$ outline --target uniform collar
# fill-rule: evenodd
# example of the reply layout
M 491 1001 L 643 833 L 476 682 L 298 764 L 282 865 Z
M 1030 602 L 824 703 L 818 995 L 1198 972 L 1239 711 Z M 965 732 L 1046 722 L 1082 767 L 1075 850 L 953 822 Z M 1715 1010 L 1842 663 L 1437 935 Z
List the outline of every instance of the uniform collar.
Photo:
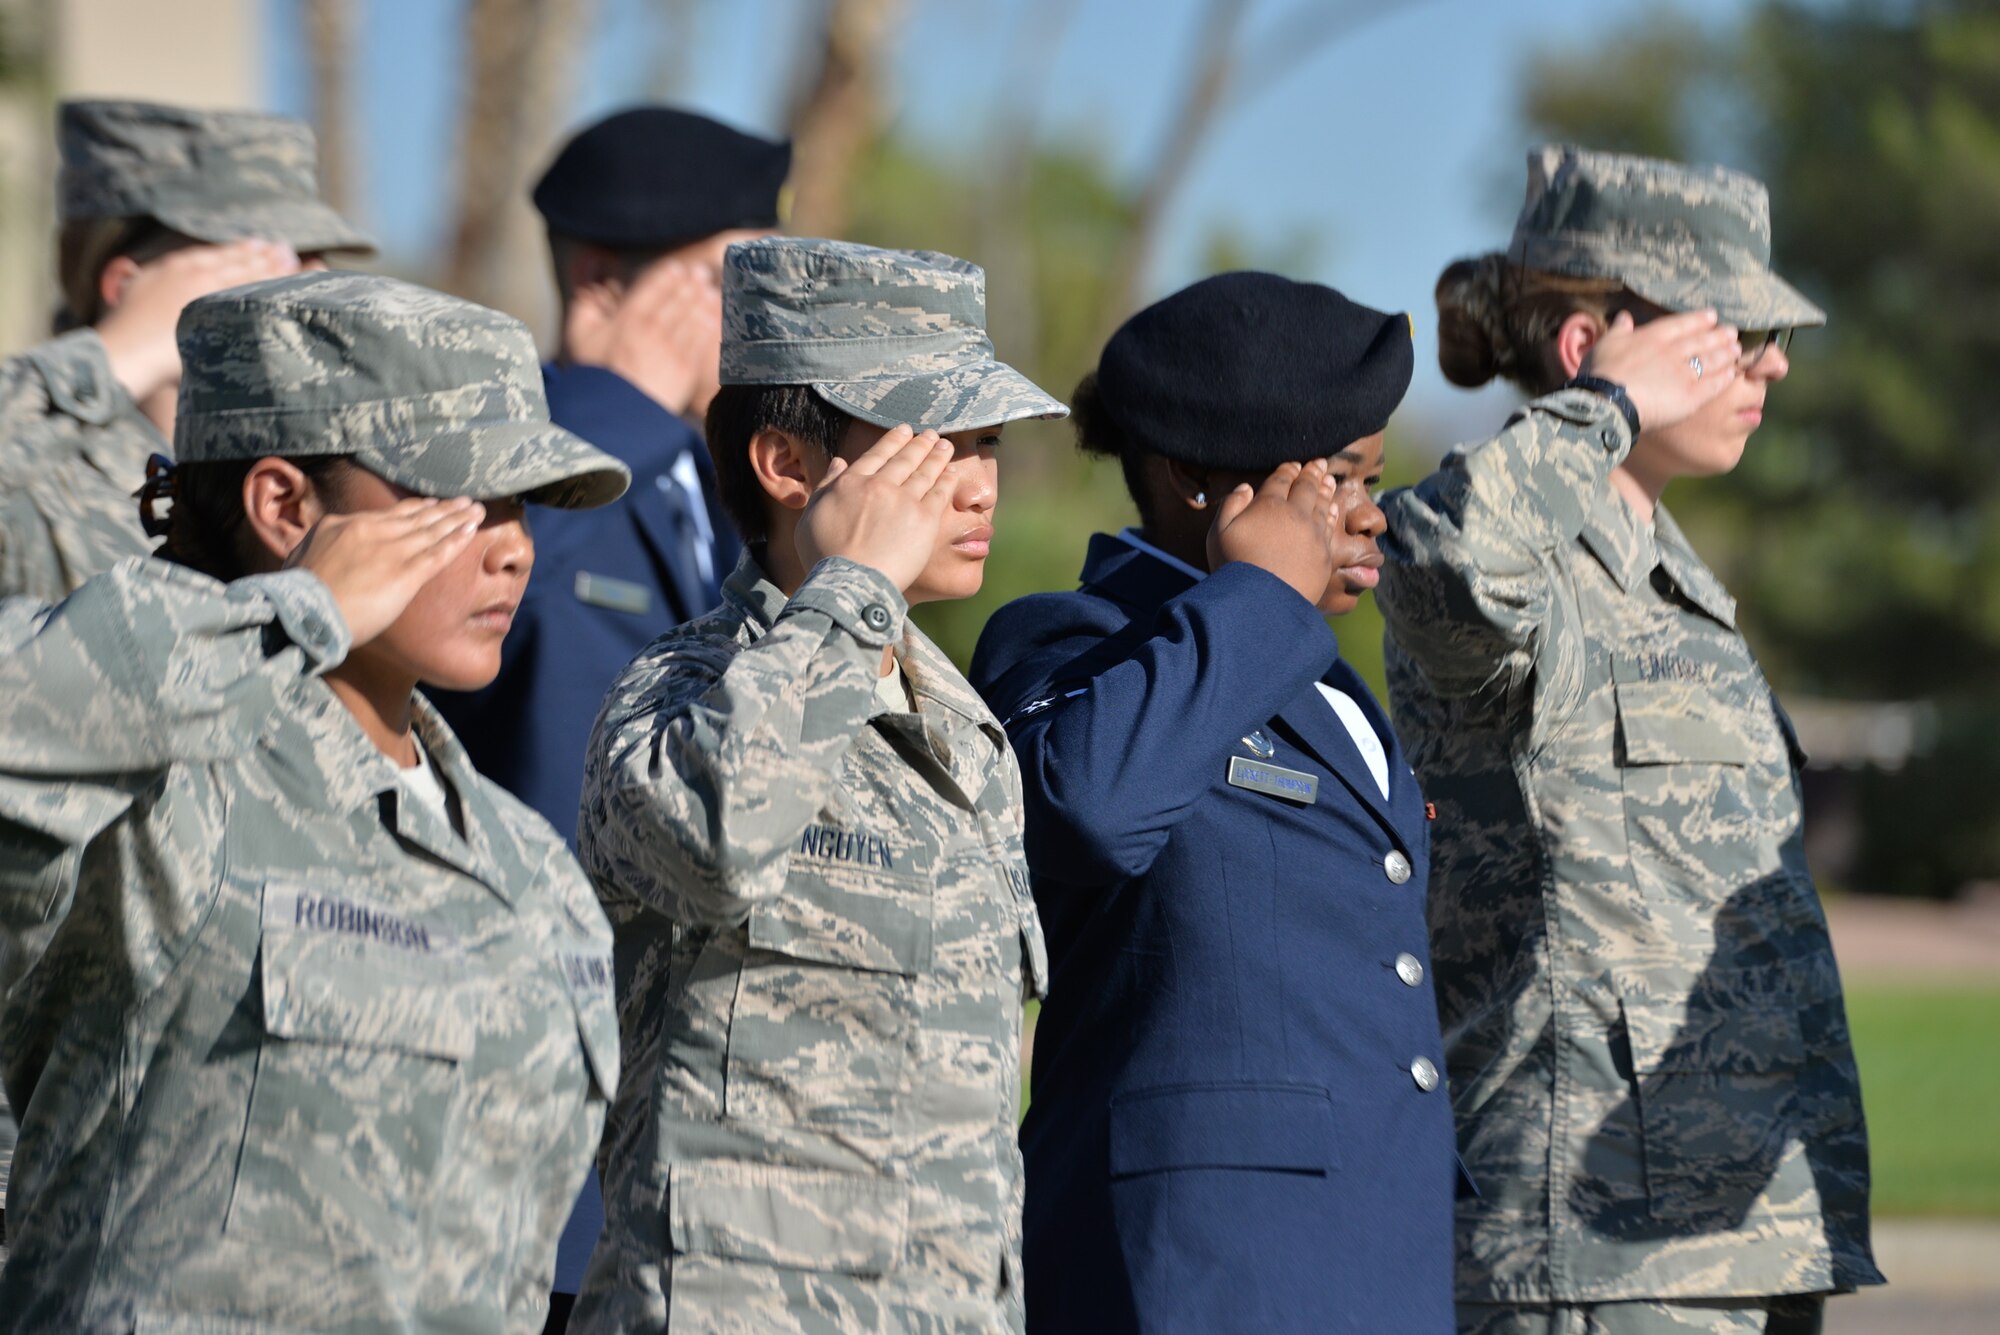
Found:
M 1122 535 L 1098 533 L 1091 536 L 1080 582 L 1129 607 L 1152 611 L 1195 586 L 1201 577 L 1193 568 L 1142 542 L 1136 544 Z
M 1629 593 L 1647 583 L 1658 561 L 1655 536 L 1613 485 L 1606 481 L 1599 484 L 1580 533 L 1581 539 L 1623 592 Z
M 1655 569 L 1662 569 L 1685 598 L 1712 618 L 1734 629 L 1736 603 L 1694 552 L 1664 504 L 1655 506 L 1652 526 L 1646 526 L 1612 484 L 1602 483 L 1581 531 L 1581 539 L 1623 592 L 1629 593 L 1649 582 Z
M 920 708 L 926 700 L 975 724 L 998 728 L 998 721 L 949 658 L 922 632 L 906 621 L 904 638 L 894 650 Z M 788 604 L 787 596 L 769 579 L 758 559 L 762 544 L 746 547 L 723 587 L 724 601 L 744 614 L 758 637 L 768 632 Z
M 871 702 L 870 722 L 892 733 L 903 735 L 919 753 L 927 753 L 939 766 L 938 778 L 946 779 L 962 793 L 968 806 L 975 805 L 991 771 L 991 752 L 1005 750 L 1005 734 L 996 718 L 948 657 L 924 634 L 906 620 L 903 639 L 895 646 L 896 658 L 903 671 L 916 706 L 915 714 L 894 712 L 877 700 Z M 757 558 L 761 545 L 746 548 L 723 588 L 725 603 L 741 612 L 754 639 L 767 634 L 788 603 L 786 596 L 767 576 Z M 987 734 L 988 748 L 971 744 L 966 725 Z
M 764 544 L 745 544 L 733 570 L 722 585 L 724 603 L 742 612 L 758 636 L 768 632 L 788 602 L 786 595 L 768 578 L 757 556 Z
M 1735 628 L 1736 602 L 1694 551 L 1668 511 L 1663 507 L 1656 507 L 1655 518 L 1656 540 L 1660 562 L 1681 592 L 1692 602 L 1724 625 Z
M 413 727 L 459 804 L 466 833 L 463 838 L 427 807 L 403 798 L 398 767 L 374 745 L 325 681 L 316 678 L 303 682 L 279 727 L 279 755 L 290 750 L 281 742 L 285 730 L 296 727 L 312 758 L 310 776 L 293 766 L 285 767 L 294 780 L 318 779 L 324 785 L 317 794 L 301 793 L 302 797 L 318 796 L 328 810 L 385 827 L 392 835 L 482 883 L 504 902 L 513 903 L 512 887 L 520 879 L 507 873 L 523 861 L 520 849 L 459 741 L 421 692 L 413 699 Z

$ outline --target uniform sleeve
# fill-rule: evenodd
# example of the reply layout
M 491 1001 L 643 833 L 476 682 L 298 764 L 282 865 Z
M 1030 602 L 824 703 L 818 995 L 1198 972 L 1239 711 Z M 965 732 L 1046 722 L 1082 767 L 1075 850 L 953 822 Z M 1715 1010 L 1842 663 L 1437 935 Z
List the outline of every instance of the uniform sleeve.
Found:
M 23 780 L 139 773 L 175 763 L 223 760 L 253 745 L 289 687 L 302 676 L 316 675 L 342 662 L 350 645 L 346 625 L 326 586 L 305 570 L 250 577 L 224 585 L 199 575 L 136 557 L 83 584 L 68 599 L 52 606 L 21 598 L 0 602 L 0 776 Z
M 841 763 L 870 718 L 883 649 L 902 636 L 907 607 L 895 585 L 877 571 L 839 557 L 816 565 L 765 636 L 743 649 L 668 637 L 631 667 L 612 690 L 589 747 L 578 851 L 593 879 L 686 927 L 730 926 L 745 922 L 756 902 L 778 894 L 800 834 L 826 804 Z
M 1098 883 L 1141 875 L 1159 854 L 1181 816 L 1214 785 L 1229 750 L 1330 668 L 1339 651 L 1333 632 L 1316 608 L 1275 576 L 1247 563 L 1231 563 L 1165 605 L 1147 634 L 1110 663 L 1087 655 L 1042 654 L 989 689 L 992 708 L 1004 719 L 1022 771 L 1029 864 L 1069 883 Z
M 1383 499 L 1387 531 L 1380 545 L 1387 561 L 1377 597 L 1392 637 L 1442 697 L 1465 696 L 1502 682 L 1510 691 L 1527 678 L 1551 610 L 1553 553 L 1575 541 L 1608 474 L 1628 456 L 1633 441 L 1624 418 L 1608 400 L 1587 391 L 1566 390 L 1528 404 L 1492 441 L 1453 451 L 1430 477 Z

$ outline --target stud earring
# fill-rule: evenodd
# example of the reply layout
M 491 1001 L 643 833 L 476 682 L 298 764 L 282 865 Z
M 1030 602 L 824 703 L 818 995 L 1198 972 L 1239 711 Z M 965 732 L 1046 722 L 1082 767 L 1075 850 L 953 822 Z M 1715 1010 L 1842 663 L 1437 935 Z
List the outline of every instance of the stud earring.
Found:
M 1198 491 L 1193 498 L 1193 503 L 1196 508 L 1205 508 L 1207 503 L 1207 499 L 1205 491 Z

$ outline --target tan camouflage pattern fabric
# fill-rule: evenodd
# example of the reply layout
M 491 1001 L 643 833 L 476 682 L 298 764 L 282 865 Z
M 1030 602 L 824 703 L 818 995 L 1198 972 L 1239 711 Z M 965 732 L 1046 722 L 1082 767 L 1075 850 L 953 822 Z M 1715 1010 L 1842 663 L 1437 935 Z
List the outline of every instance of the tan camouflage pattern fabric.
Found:
M 377 474 L 422 495 L 487 499 L 516 497 L 561 508 L 590 508 L 618 499 L 631 479 L 625 465 L 549 421 L 538 355 L 526 326 L 508 315 L 398 279 L 348 272 L 308 272 L 251 284 L 198 299 L 183 311 L 176 334 L 183 361 L 175 429 L 175 455 L 181 462 L 347 454 Z
M 25 596 L 46 602 L 60 601 L 86 579 L 128 556 L 144 554 L 151 548 L 140 525 L 133 493 L 142 482 L 147 455 L 168 449 L 166 441 L 113 377 L 101 343 L 93 332 L 79 329 L 0 363 L 0 597 Z M 15 1136 L 11 1111 L 0 1089 L 0 1206 L 4 1202 Z M 0 1261 L 7 1254 L 0 1238 Z
M 628 1061 L 600 1157 L 607 1220 L 569 1328 L 576 1335 L 673 1330 L 797 1335 L 1021 1332 L 1024 1319 L 1019 1257 L 1023 1176 L 1015 1141 L 1023 996 L 1043 990 L 1047 958 L 1026 880 L 1019 773 L 998 723 L 946 657 L 911 626 L 897 588 L 875 570 L 834 557 L 817 565 L 788 603 L 748 553 L 725 585 L 722 609 L 656 639 L 612 687 L 589 748 L 578 850 L 615 925 L 621 1025 Z M 882 649 L 892 645 L 917 707 L 891 708 L 877 694 Z
M 985 327 L 985 275 L 978 265 L 936 252 L 885 250 L 846 242 L 772 236 L 728 247 L 724 259 L 721 383 L 811 385 L 822 398 L 853 417 L 887 428 L 903 424 L 949 433 L 1024 419 L 1065 417 L 1068 409 L 1017 371 L 997 360 Z
M 149 454 L 169 451 L 168 443 L 113 376 L 102 342 L 86 328 L 66 334 L 0 363 L 0 597 L 24 595 L 46 602 L 59 601 L 86 580 L 128 556 L 146 554 L 152 548 L 140 525 L 136 498 Z
M 1817 1295 L 1759 1300 L 1720 1299 L 1703 1302 L 1636 1302 L 1590 1305 L 1489 1306 L 1463 1305 L 1458 1312 L 1459 1335 L 1819 1335 L 1824 1327 L 1825 1300 Z
M 1380 603 L 1388 622 L 1387 673 L 1398 731 L 1436 807 L 1430 910 L 1437 988 L 1461 1148 L 1482 1198 L 1459 1202 L 1459 1297 L 1478 1302 L 1567 1302 L 1808 1293 L 1880 1282 L 1869 1249 L 1867 1141 L 1838 973 L 1803 845 L 1796 737 L 1735 624 L 1735 605 L 1662 508 L 1649 531 L 1607 481 L 1632 444 L 1622 416 L 1601 397 L 1573 389 L 1534 402 L 1490 442 L 1453 451 L 1427 481 L 1389 494 Z
M 0 604 L 0 1033 L 6 1088 L 24 1113 L 7 1214 L 13 1254 L 0 1279 L 9 1335 L 338 1331 L 348 1335 L 541 1330 L 558 1234 L 597 1142 L 618 1062 L 608 926 L 576 864 L 547 823 L 473 772 L 455 738 L 420 698 L 418 734 L 458 801 L 464 836 L 420 804 L 400 801 L 397 772 L 319 677 L 345 657 L 348 635 L 326 587 L 303 571 L 224 584 L 157 560 L 122 562 L 54 608 L 19 598 Z
M 200 109 L 131 101 L 75 100 L 59 105 L 57 133 L 61 165 L 56 188 L 59 220 L 150 217 L 198 241 L 221 243 L 254 238 L 288 243 L 300 253 L 374 253 L 375 243 L 318 198 L 316 139 L 303 121 L 256 112 Z
M 1510 244 L 1509 259 L 1524 268 L 1579 277 L 1614 278 L 1651 303 L 1676 312 L 1715 307 L 1724 321 L 1748 331 L 1823 325 L 1825 313 L 1770 270 L 1771 234 L 1767 188 L 1753 177 L 1731 170 L 1550 144 L 1529 152 L 1527 195 Z

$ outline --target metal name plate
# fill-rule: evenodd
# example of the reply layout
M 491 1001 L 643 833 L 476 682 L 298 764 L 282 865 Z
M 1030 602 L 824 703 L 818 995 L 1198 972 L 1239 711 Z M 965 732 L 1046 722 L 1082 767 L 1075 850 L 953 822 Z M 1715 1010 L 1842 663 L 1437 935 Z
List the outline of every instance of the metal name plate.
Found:
M 1227 782 L 1231 785 L 1307 805 L 1312 804 L 1316 799 L 1318 780 L 1314 775 L 1239 756 L 1230 757 Z

